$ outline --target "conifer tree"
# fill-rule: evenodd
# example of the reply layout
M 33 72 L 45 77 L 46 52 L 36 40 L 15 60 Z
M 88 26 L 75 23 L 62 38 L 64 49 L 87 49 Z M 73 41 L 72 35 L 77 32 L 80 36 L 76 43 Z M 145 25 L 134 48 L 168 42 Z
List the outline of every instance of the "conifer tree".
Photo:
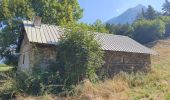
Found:
M 162 9 L 164 13 L 164 15 L 170 16 L 170 2 L 167 0 L 165 0 L 165 4 L 164 2 L 163 7 Z
M 152 20 L 156 18 L 157 16 L 157 14 L 153 7 L 150 5 L 149 5 L 147 10 L 146 13 L 144 13 L 145 18 L 149 20 Z

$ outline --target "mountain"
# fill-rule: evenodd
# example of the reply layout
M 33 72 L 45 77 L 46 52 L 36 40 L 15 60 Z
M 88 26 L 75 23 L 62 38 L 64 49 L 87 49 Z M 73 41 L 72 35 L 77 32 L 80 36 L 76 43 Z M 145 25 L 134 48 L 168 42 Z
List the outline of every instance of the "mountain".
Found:
M 113 24 L 124 24 L 129 23 L 129 24 L 133 23 L 136 18 L 138 14 L 142 12 L 142 8 L 145 12 L 147 8 L 144 6 L 140 4 L 135 7 L 133 8 L 130 8 L 123 13 L 117 17 L 115 17 L 107 21 L 106 23 Z

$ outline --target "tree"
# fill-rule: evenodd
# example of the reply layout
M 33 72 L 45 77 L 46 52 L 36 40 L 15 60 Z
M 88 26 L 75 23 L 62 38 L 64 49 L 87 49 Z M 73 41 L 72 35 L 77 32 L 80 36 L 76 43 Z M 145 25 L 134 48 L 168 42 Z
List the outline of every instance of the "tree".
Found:
M 169 37 L 170 35 L 170 16 L 161 16 L 157 18 L 161 20 L 165 23 L 165 37 Z
M 142 11 L 142 12 L 138 14 L 138 17 L 137 15 L 136 20 L 141 20 L 145 19 L 150 20 L 156 19 L 160 14 L 161 13 L 156 12 L 152 6 L 150 4 L 145 12 L 143 8 Z
M 44 23 L 51 24 L 62 25 L 68 23 L 72 23 L 77 21 L 82 17 L 82 13 L 83 11 L 80 7 L 77 1 L 78 0 L 31 0 L 31 5 L 35 12 L 35 14 L 42 16 L 43 16 L 42 22 Z
M 154 20 L 140 20 L 136 22 L 133 24 L 134 30 L 134 39 L 139 42 L 143 44 L 146 43 L 151 42 L 155 40 L 159 39 L 163 37 L 165 33 L 165 24 L 162 20 L 156 19 Z
M 22 23 L 21 19 L 30 20 L 36 15 L 42 16 L 42 22 L 47 24 L 64 25 L 68 23 L 75 23 L 82 17 L 82 13 L 83 11 L 80 7 L 77 0 L 0 0 L 0 28 L 2 31 L 0 34 L 0 54 L 1 58 L 5 58 L 7 62 L 9 62 L 10 63 L 13 57 L 15 58 L 17 57 L 13 54 L 16 52 L 16 48 L 17 48 L 19 38 L 21 31 Z M 12 63 L 11 63 L 12 65 L 14 64 Z
M 2 31 L 0 34 L 0 54 L 1 58 L 5 58 L 6 59 L 6 63 L 14 65 L 14 64 L 16 65 L 17 64 L 16 60 L 16 56 L 14 55 L 16 48 L 17 44 L 17 40 L 19 36 L 20 31 L 21 23 L 20 19 L 24 18 L 25 19 L 30 19 L 32 14 L 33 10 L 28 4 L 27 0 L 1 0 L 0 3 L 0 19 L 1 27 L 0 27 Z
M 118 35 L 122 35 L 126 36 L 133 37 L 133 27 L 129 24 L 119 25 L 121 24 L 115 25 L 114 24 L 112 25 L 107 24 L 106 27 L 108 31 L 109 29 L 109 33 L 110 33 Z
M 117 26 L 119 27 L 117 30 L 116 34 L 118 35 L 122 35 L 126 36 L 133 37 L 133 33 L 132 35 L 133 31 L 133 27 L 132 26 L 128 24 L 123 24 L 125 25 L 121 25 Z
M 103 65 L 103 52 L 100 47 L 100 46 L 94 38 L 94 34 L 90 32 L 84 27 L 78 27 L 73 25 L 72 28 L 68 27 L 67 29 L 68 29 L 65 33 L 58 46 L 58 56 L 57 58 L 59 63 L 60 71 L 58 72 L 61 72 L 62 79 L 66 80 L 65 81 L 66 86 L 69 86 L 74 85 L 80 82 L 84 79 L 86 78 L 92 80 L 90 81 L 94 81 L 97 79 L 96 70 Z
M 97 20 L 90 26 L 92 27 L 94 31 L 104 33 L 108 33 L 108 31 L 106 29 L 106 25 L 101 22 L 103 21 L 99 20 Z
M 157 14 L 153 7 L 150 5 L 149 4 L 147 11 L 144 13 L 144 17 L 149 20 L 152 20 L 156 18 L 157 16 Z
M 165 4 L 164 2 L 163 7 L 162 9 L 164 13 L 164 15 L 170 16 L 170 2 L 167 0 L 165 0 Z
M 142 12 L 137 15 L 136 20 L 141 20 L 145 19 L 145 15 L 146 17 L 144 9 L 142 7 Z

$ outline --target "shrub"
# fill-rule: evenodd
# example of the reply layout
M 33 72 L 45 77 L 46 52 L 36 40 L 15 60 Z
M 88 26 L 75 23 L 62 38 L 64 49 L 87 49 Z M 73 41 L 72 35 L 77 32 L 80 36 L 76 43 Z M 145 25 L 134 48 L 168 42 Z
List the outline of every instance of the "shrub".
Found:
M 16 95 L 19 91 L 19 89 L 18 89 L 16 84 L 17 84 L 14 78 L 15 77 L 15 73 L 13 71 L 10 71 L 6 72 L 1 72 L 0 75 L 0 99 L 5 100 L 6 100 L 15 96 L 15 93 Z
M 62 89 L 59 75 L 58 72 L 54 73 L 53 73 L 48 70 L 43 72 L 39 71 L 33 71 L 33 73 L 32 74 L 28 74 L 24 72 L 20 72 L 18 73 L 16 78 L 17 84 L 17 86 L 21 91 L 22 92 L 33 95 L 42 95 L 46 93 L 51 93 L 56 94 L 60 92 L 61 92 Z
M 103 52 L 100 47 L 100 46 L 94 38 L 94 34 L 90 32 L 87 31 L 87 29 L 81 27 L 72 26 L 75 28 L 70 27 L 66 28 L 70 30 L 66 30 L 65 33 L 61 39 L 60 44 L 59 42 L 58 49 L 59 53 L 58 54 L 58 58 L 57 58 L 59 63 L 58 64 L 61 74 L 63 80 L 64 78 L 64 82 L 66 86 L 69 86 L 74 85 L 80 82 L 84 79 L 87 78 L 94 82 L 98 78 L 96 74 L 96 70 L 102 65 L 103 61 Z

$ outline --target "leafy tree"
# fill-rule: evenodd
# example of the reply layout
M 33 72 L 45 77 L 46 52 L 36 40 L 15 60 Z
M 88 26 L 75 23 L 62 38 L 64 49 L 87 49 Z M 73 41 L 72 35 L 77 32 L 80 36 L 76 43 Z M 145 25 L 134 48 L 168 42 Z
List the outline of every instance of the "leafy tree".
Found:
M 167 0 L 165 0 L 165 4 L 164 2 L 162 10 L 164 11 L 164 15 L 170 16 L 170 2 Z
M 142 44 L 146 43 L 156 40 L 163 37 L 165 32 L 165 23 L 161 20 L 156 19 L 154 20 L 140 20 L 136 22 L 133 24 L 134 30 L 134 39 L 141 43 L 144 43 Z
M 29 19 L 31 17 L 33 9 L 32 11 L 31 7 L 28 4 L 27 0 L 1 0 L 0 3 L 0 19 L 1 27 L 0 27 L 2 31 L 0 34 L 0 54 L 1 58 L 5 58 L 7 62 L 5 63 L 12 64 L 17 64 L 16 60 L 16 56 L 14 56 L 14 53 L 16 49 L 17 39 L 18 36 L 19 38 L 20 29 L 21 25 L 21 21 L 18 21 L 22 18 L 26 18 Z
M 106 24 L 106 29 L 110 32 L 108 33 L 115 34 L 116 32 L 116 26 L 118 25 L 112 24 Z
M 108 31 L 106 29 L 106 25 L 102 23 L 102 21 L 101 20 L 97 20 L 91 25 L 94 31 L 104 33 L 108 33 Z
M 82 13 L 83 11 L 80 7 L 77 1 L 78 0 L 0 0 L 0 28 L 2 31 L 0 34 L 0 54 L 1 58 L 5 58 L 8 63 L 13 65 L 14 63 L 10 60 L 15 60 L 12 58 L 16 58 L 17 57 L 13 54 L 17 51 L 16 50 L 18 43 L 19 38 L 21 31 L 22 23 L 21 19 L 24 19 L 29 20 L 33 19 L 33 16 L 37 15 L 42 16 L 42 22 L 45 23 L 50 24 L 63 25 L 69 23 L 75 23 L 82 17 Z
M 132 32 L 133 34 L 133 27 L 132 26 L 128 24 L 123 24 L 125 25 L 121 25 L 117 26 L 119 27 L 117 30 L 116 34 L 118 35 L 122 35 L 126 36 L 133 37 Z
M 84 27 L 82 28 L 76 26 L 72 26 L 75 28 L 72 28 L 68 27 L 69 30 L 66 31 L 62 39 L 61 37 L 61 41 L 59 44 L 58 51 L 58 58 L 57 58 L 59 63 L 60 71 L 59 71 L 62 77 L 65 81 L 66 86 L 69 86 L 74 85 L 80 82 L 84 79 L 87 78 L 91 80 L 92 81 L 96 81 L 97 77 L 96 72 L 97 68 L 101 67 L 103 63 L 103 52 L 100 47 L 100 46 L 94 38 L 94 35 L 90 32 L 88 32 L 88 29 Z
M 35 14 L 42 16 L 43 16 L 43 18 L 42 22 L 44 23 L 60 25 L 66 24 L 72 22 L 70 23 L 77 21 L 82 17 L 82 13 L 83 11 L 80 7 L 77 1 L 78 0 L 31 0 L 31 5 L 35 12 Z
M 122 35 L 126 36 L 133 37 L 133 27 L 129 24 L 119 25 L 121 24 L 115 25 L 114 24 L 112 25 L 107 24 L 106 27 L 108 28 L 106 29 L 110 31 L 108 32 L 114 34 L 118 35 Z
M 158 19 L 162 20 L 165 24 L 165 37 L 166 37 L 170 36 L 170 16 L 162 16 L 158 18 Z
M 170 23 L 166 24 L 165 37 L 169 37 L 170 35 Z

